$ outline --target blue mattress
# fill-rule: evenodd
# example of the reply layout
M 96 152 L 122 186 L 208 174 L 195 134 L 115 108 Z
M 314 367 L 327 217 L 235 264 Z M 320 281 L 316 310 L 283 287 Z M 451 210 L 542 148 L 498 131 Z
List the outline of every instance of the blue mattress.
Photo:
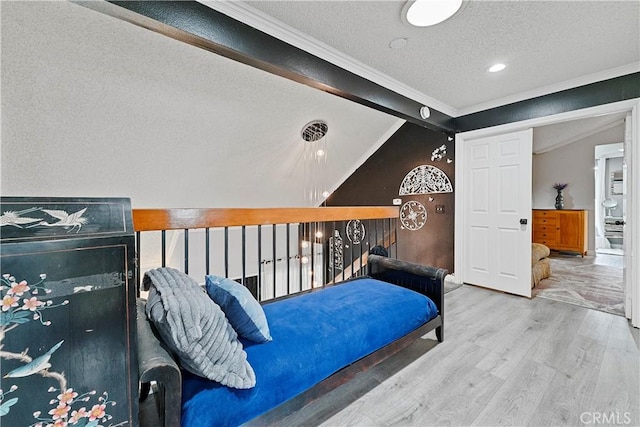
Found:
M 256 387 L 246 390 L 232 389 L 183 371 L 182 427 L 236 426 L 250 420 L 308 389 L 337 371 L 405 335 L 437 316 L 437 309 L 434 303 L 424 295 L 374 279 L 362 278 L 307 294 L 264 305 L 273 341 L 259 345 L 243 340 L 248 359 L 256 374 Z

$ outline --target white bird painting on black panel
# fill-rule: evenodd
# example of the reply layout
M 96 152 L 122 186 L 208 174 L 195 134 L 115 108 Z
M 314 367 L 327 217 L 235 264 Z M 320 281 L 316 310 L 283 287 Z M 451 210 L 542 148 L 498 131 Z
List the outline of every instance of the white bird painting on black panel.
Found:
M 20 211 L 5 211 L 0 217 L 0 226 L 13 226 L 19 228 L 23 228 L 22 225 L 30 224 L 35 222 L 42 221 L 38 218 L 25 217 L 21 215 L 24 215 L 41 209 L 39 208 L 30 208 Z
M 28 227 L 40 226 L 57 227 L 71 228 L 67 231 L 70 232 L 77 228 L 76 233 L 80 231 L 81 227 L 89 221 L 82 216 L 88 208 L 84 208 L 72 214 L 68 214 L 65 210 L 54 210 L 42 209 L 42 211 L 59 220 L 56 222 L 50 223 L 46 221 L 42 221 L 37 224 Z

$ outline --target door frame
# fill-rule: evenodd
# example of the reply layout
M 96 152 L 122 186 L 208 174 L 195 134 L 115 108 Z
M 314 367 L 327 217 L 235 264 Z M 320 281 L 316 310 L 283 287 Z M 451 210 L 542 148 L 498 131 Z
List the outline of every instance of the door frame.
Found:
M 631 310 L 627 310 L 627 316 L 631 319 L 633 326 L 640 327 L 640 268 L 633 265 L 640 265 L 640 255 L 633 252 L 640 249 L 640 233 L 634 232 L 634 228 L 640 228 L 640 197 L 635 196 L 640 189 L 640 98 L 633 99 L 576 110 L 563 113 L 459 133 L 455 136 L 455 152 L 463 153 L 464 141 L 478 138 L 516 131 L 573 120 L 614 113 L 631 112 L 631 138 L 625 141 L 625 152 L 627 164 L 627 171 L 629 178 L 626 183 L 628 219 L 625 234 L 629 236 L 629 253 L 625 255 L 625 289 L 631 291 L 631 295 L 626 295 L 627 303 L 631 302 Z M 454 271 L 452 279 L 457 283 L 464 283 L 464 271 L 462 267 L 464 262 L 464 216 L 465 208 L 464 185 L 456 186 L 455 197 L 455 232 Z M 465 168 L 464 156 L 456 156 L 455 183 L 462 183 Z

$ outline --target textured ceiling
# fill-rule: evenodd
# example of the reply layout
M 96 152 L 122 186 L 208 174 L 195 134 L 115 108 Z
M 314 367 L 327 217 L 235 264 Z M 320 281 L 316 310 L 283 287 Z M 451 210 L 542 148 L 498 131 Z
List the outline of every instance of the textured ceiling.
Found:
M 160 206 L 209 207 L 281 206 L 316 205 L 321 201 L 304 199 L 305 175 L 310 172 L 310 162 L 304 160 L 306 144 L 299 133 L 306 123 L 320 118 L 329 124 L 326 166 L 315 172 L 331 191 L 356 169 L 403 121 L 395 117 L 279 77 L 86 8 L 72 2 L 2 2 L 1 26 L 2 54 L 2 190 L 4 195 L 81 196 L 129 196 L 136 207 Z
M 311 120 L 320 119 L 329 123 L 329 152 L 326 173 L 329 189 L 336 188 L 403 122 L 397 118 L 259 70 L 69 2 L 2 2 L 2 193 L 6 195 L 131 196 L 135 206 L 276 206 L 315 205 L 303 198 L 305 167 L 300 129 Z M 456 109 L 566 80 L 638 60 L 638 14 L 633 10 L 615 14 L 590 3 L 586 8 L 609 24 L 610 41 L 620 37 L 624 42 L 604 49 L 599 36 L 590 44 L 584 34 L 553 31 L 559 17 L 548 16 L 546 9 L 527 3 L 528 16 L 542 22 L 535 25 L 536 44 L 529 39 L 518 55 L 506 57 L 510 67 L 504 76 L 486 76 L 484 67 L 515 41 L 492 42 L 500 32 L 503 39 L 521 38 L 514 23 L 490 31 L 487 22 L 495 5 L 470 4 L 438 31 L 411 29 L 399 21 L 400 2 L 268 2 L 256 5 L 312 32 L 373 67 Z M 485 8 L 483 25 L 467 23 L 472 29 L 447 30 L 458 37 L 445 42 L 443 27 L 460 23 L 476 8 Z M 386 45 L 394 37 L 408 37 L 407 48 L 391 52 Z M 601 25 L 590 19 L 594 34 L 605 32 Z M 520 2 L 500 4 L 512 14 Z M 572 7 L 546 4 L 555 13 Z M 584 16 L 577 14 L 572 25 L 580 27 Z M 614 25 L 606 16 L 618 16 L 621 20 Z M 563 59 L 552 65 L 548 55 Z M 572 138 L 562 132 L 562 142 Z M 586 54 L 584 45 L 593 47 Z M 573 126 L 583 133 L 585 127 Z
M 274 26 L 288 29 L 311 46 L 317 42 L 371 69 L 373 74 L 399 82 L 414 99 L 431 105 L 450 115 L 460 115 L 497 105 L 640 70 L 640 1 L 466 1 L 460 11 L 449 20 L 431 27 L 417 28 L 404 23 L 400 17 L 404 1 L 245 1 L 233 2 L 233 7 L 248 9 L 244 16 L 255 13 Z M 497 61 L 508 63 L 508 68 L 503 73 L 489 74 L 484 70 Z M 407 38 L 406 48 L 390 50 L 389 42 L 397 38 Z M 211 7 L 220 8 L 212 1 Z

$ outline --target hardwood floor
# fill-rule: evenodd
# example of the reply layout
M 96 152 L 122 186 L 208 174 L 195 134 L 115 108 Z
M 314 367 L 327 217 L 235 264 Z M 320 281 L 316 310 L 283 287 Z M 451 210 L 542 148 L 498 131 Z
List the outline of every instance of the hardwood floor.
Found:
M 281 425 L 369 426 L 496 426 L 500 425 L 527 426 L 599 425 L 606 424 L 640 425 L 639 351 L 630 326 L 623 317 L 541 298 L 531 300 L 470 286 L 464 286 L 446 295 L 445 342 L 436 346 L 434 336 L 428 335 L 395 357 L 361 374 L 353 380 L 297 412 L 273 423 Z

